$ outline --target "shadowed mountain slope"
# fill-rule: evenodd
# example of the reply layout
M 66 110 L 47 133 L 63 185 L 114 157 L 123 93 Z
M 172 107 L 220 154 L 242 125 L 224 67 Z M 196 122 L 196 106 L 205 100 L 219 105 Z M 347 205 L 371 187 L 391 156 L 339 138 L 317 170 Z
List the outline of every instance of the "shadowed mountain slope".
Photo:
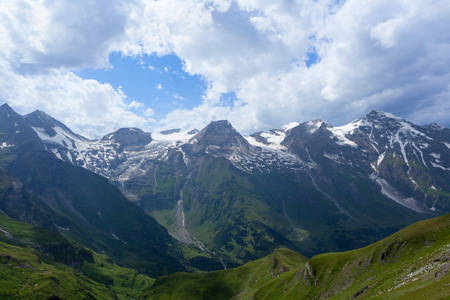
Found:
M 0 129 L 2 144 L 7 146 L 0 149 L 0 165 L 22 182 L 23 188 L 36 195 L 29 200 L 40 203 L 29 210 L 39 217 L 49 215 L 49 220 L 37 220 L 33 216 L 21 217 L 15 212 L 12 216 L 31 223 L 47 223 L 45 227 L 55 230 L 100 253 L 107 253 L 121 264 L 133 267 L 144 273 L 156 276 L 185 269 L 180 262 L 178 242 L 170 236 L 165 228 L 158 224 L 154 219 L 143 212 L 141 208 L 127 200 L 117 187 L 111 185 L 107 179 L 82 168 L 65 162 L 48 152 L 44 144 L 35 132 L 21 116 L 16 113 L 6 104 L 0 107 Z M 14 204 L 10 200 L 8 212 L 14 212 Z M 12 180 L 11 185 L 16 181 Z

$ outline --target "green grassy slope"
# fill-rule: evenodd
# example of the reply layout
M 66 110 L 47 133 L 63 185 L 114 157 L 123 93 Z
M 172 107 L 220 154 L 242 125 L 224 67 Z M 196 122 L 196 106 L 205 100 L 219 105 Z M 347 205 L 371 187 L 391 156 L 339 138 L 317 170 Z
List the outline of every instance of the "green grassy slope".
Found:
M 269 254 L 276 248 L 285 247 L 299 252 L 308 257 L 321 253 L 333 251 L 345 251 L 363 247 L 379 240 L 415 222 L 434 216 L 430 214 L 421 214 L 404 207 L 380 194 L 379 189 L 365 174 L 349 167 L 332 165 L 328 161 L 322 164 L 321 171 L 310 171 L 311 175 L 301 174 L 286 170 L 269 173 L 247 173 L 237 168 L 226 159 L 209 155 L 197 155 L 189 167 L 185 165 L 182 154 L 176 152 L 168 161 L 156 163 L 143 179 L 132 181 L 128 187 L 132 193 L 141 196 L 141 206 L 171 232 L 175 232 L 179 228 L 180 224 L 177 214 L 179 208 L 177 204 L 182 194 L 186 230 L 197 238 L 210 250 L 220 256 L 228 267 L 237 266 Z M 349 214 L 342 213 L 326 195 L 331 195 Z
M 144 299 L 152 299 L 230 299 L 322 299 L 326 298 L 337 299 L 439 299 L 450 298 L 450 214 L 416 223 L 380 241 L 363 248 L 347 252 L 320 254 L 308 260 L 296 253 L 285 249 L 278 249 L 273 254 L 235 269 L 204 274 L 196 274 L 178 273 L 157 279 L 154 285 L 142 294 Z
M 288 272 L 294 271 L 307 262 L 305 257 L 293 251 L 286 249 L 277 249 L 270 255 L 236 268 L 222 271 L 203 274 L 177 273 L 167 276 L 159 278 L 155 281 L 155 286 L 144 293 L 142 298 L 149 299 L 228 299 L 235 297 L 249 300 L 256 290 L 263 288 L 275 278 Z
M 85 248 L 65 238 L 58 233 L 47 231 L 13 219 L 0 213 L 0 299 L 49 299 L 54 296 L 63 299 L 136 299 L 142 291 L 153 283 L 153 279 L 141 274 L 134 270 L 120 267 L 105 255 L 100 255 Z

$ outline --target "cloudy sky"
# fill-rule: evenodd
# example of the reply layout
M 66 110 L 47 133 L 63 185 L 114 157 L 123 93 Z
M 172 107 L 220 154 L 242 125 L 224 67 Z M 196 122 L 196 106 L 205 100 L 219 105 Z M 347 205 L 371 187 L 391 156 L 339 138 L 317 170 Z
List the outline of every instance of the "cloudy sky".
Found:
M 341 0 L 211 0 L 130 0 L 124 1 L 96 0 L 0 0 L 0 103 L 7 102 L 19 113 L 25 114 L 37 109 L 45 111 L 77 132 L 90 136 L 100 136 L 121 127 L 138 127 L 148 131 L 172 128 L 201 128 L 212 120 L 227 119 L 239 130 L 245 133 L 274 128 L 293 121 L 302 122 L 320 118 L 336 126 L 343 125 L 374 109 L 387 111 L 419 124 L 437 123 L 450 128 L 450 1 L 446 0 Z

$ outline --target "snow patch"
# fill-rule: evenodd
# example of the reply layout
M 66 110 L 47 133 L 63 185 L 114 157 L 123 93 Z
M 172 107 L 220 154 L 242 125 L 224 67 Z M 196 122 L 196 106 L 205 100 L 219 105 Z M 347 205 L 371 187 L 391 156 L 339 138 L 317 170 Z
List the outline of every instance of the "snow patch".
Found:
M 287 131 L 293 128 L 298 126 L 300 124 L 296 122 L 292 122 L 290 123 L 289 123 L 280 127 L 279 129 L 283 131 Z
M 350 123 L 348 124 L 340 127 L 336 127 L 328 128 L 328 130 L 332 132 L 334 136 L 338 139 L 337 144 L 346 146 L 350 146 L 356 148 L 359 146 L 354 142 L 350 140 L 345 136 L 350 133 L 354 130 L 354 129 L 358 127 L 358 123 Z
M 339 164 L 342 164 L 341 157 L 339 155 L 335 154 L 329 154 L 325 152 L 324 152 L 323 156 Z
M 412 144 L 413 146 L 420 154 L 423 165 L 428 169 L 428 167 L 424 159 L 423 153 L 414 143 Z M 417 156 L 417 155 L 415 156 L 419 159 Z
M 124 244 L 128 244 L 126 242 L 120 239 L 113 233 L 112 232 L 112 236 L 117 240 L 123 243 Z
M 433 162 L 431 162 L 432 166 L 436 168 L 440 168 L 447 171 L 450 171 L 450 168 L 447 168 Z
M 54 224 L 57 228 L 65 231 L 70 231 L 70 228 L 66 228 L 59 226 L 55 224 Z
M 315 132 L 321 127 L 324 122 L 323 120 L 317 119 L 318 120 L 311 121 L 306 123 L 309 129 L 309 134 L 313 134 Z
M 423 133 L 413 128 L 409 123 L 405 122 L 401 122 L 402 127 L 401 130 L 401 131 L 409 133 L 413 135 L 416 135 L 424 137 L 431 140 L 431 138 L 430 138 Z
M 441 159 L 440 158 L 441 155 L 436 153 L 432 153 L 429 155 L 437 159 Z
M 376 172 L 379 167 L 381 163 L 384 159 L 386 154 L 386 152 L 385 152 L 380 155 L 379 156 L 377 160 L 377 162 L 375 162 L 371 163 L 372 169 Z
M 387 112 L 378 112 L 388 118 L 396 119 L 399 120 L 403 120 L 403 119 L 392 114 Z
M 58 149 L 51 149 L 52 152 L 58 159 L 63 160 L 60 154 L 57 150 Z
M 409 165 L 408 158 L 407 158 L 405 149 L 406 145 L 410 142 L 403 143 L 403 142 L 400 138 L 399 133 L 400 135 L 400 129 L 396 134 L 396 135 L 392 137 L 391 144 L 392 146 L 395 142 L 399 144 L 403 159 L 408 167 L 409 167 Z
M 383 153 L 378 157 L 377 164 L 376 163 L 377 169 L 381 163 L 384 159 L 386 154 L 386 152 Z
M 267 139 L 267 137 L 262 135 L 270 144 L 268 145 L 257 141 L 254 137 L 248 136 L 242 136 L 253 146 L 262 148 L 266 148 L 274 150 L 283 150 L 287 149 L 285 147 L 281 145 L 281 143 L 284 139 L 284 137 L 279 141 L 274 143 L 274 139 Z M 272 144 L 271 142 L 272 140 Z
M 0 150 L 1 149 L 7 148 L 14 147 L 14 144 L 8 144 L 7 142 L 3 142 L 0 146 Z
M 394 201 L 403 206 L 420 213 L 424 212 L 424 210 L 423 209 L 413 197 L 407 198 L 402 197 L 386 180 L 380 177 L 375 173 L 370 174 L 370 178 L 379 184 L 381 188 L 381 193 L 390 199 Z
M 160 141 L 172 142 L 189 140 L 191 138 L 196 134 L 192 133 L 188 133 L 192 131 L 190 130 L 186 130 L 188 131 L 182 131 L 166 134 L 159 132 L 151 133 L 151 136 L 153 140 Z
M 269 144 L 276 146 L 281 146 L 281 144 L 285 138 L 286 136 L 285 132 L 281 131 L 275 131 L 273 132 L 265 132 L 261 133 L 261 136 L 266 139 Z
M 89 143 L 84 142 L 77 137 L 73 135 L 61 128 L 56 126 L 52 128 L 57 132 L 55 136 L 51 137 L 47 134 L 43 128 L 36 127 L 32 127 L 38 135 L 41 140 L 45 143 L 50 144 L 62 145 L 69 150 L 85 151 L 89 148 Z
M 262 137 L 268 142 L 268 145 L 260 142 L 256 141 L 256 139 L 250 136 L 242 136 L 252 145 L 258 147 L 262 147 L 269 148 L 277 150 L 285 150 L 286 148 L 280 144 L 286 139 L 286 132 L 298 126 L 300 124 L 296 122 L 291 122 L 276 129 L 265 132 L 261 132 L 260 135 Z

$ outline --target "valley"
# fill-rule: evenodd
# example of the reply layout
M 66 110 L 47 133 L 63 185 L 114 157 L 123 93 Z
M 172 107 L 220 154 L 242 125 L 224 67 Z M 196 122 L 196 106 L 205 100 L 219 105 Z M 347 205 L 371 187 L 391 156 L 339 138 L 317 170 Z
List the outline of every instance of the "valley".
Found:
M 61 160 L 87 169 L 108 178 L 131 201 L 139 205 L 169 230 L 173 236 L 186 243 L 208 248 L 222 256 L 231 264 L 241 264 L 274 250 L 278 245 L 288 246 L 309 256 L 323 252 L 348 250 L 366 245 L 390 234 L 416 221 L 450 211 L 448 177 L 450 162 L 449 129 L 433 125 L 420 127 L 387 113 L 372 111 L 365 116 L 342 127 L 334 127 L 322 120 L 289 124 L 276 129 L 245 136 L 236 131 L 228 121 L 213 122 L 201 131 L 170 130 L 160 133 L 146 133 L 136 128 L 124 128 L 95 141 L 88 140 L 74 133 L 63 124 L 42 112 L 31 113 L 24 117 L 43 142 L 47 150 Z M 221 235 L 226 232 L 233 232 L 234 237 Z
M 381 295 L 408 286 L 428 289 L 436 284 L 421 275 L 411 283 L 397 273 L 390 275 L 397 279 L 384 286 L 376 279 L 378 272 L 390 274 L 383 266 L 387 263 L 381 254 L 395 249 L 401 254 L 391 262 L 399 269 L 437 271 L 446 266 L 447 259 L 435 264 L 429 262 L 446 253 L 444 234 L 432 233 L 433 240 L 426 235 L 424 224 L 415 234 L 433 245 L 423 266 L 408 245 L 415 242 L 389 244 L 394 236 L 401 236 L 404 228 L 423 219 L 445 232 L 450 208 L 450 129 L 435 124 L 419 126 L 385 112 L 374 111 L 344 126 L 335 127 L 322 120 L 288 124 L 277 129 L 246 135 L 241 134 L 226 120 L 212 122 L 201 130 L 173 130 L 151 133 L 135 128 L 123 128 L 95 140 L 85 138 L 40 110 L 21 117 L 5 103 L 0 109 L 0 214 L 45 230 L 42 236 L 55 234 L 96 257 L 104 254 L 98 261 L 109 260 L 120 268 L 130 268 L 144 278 L 138 291 L 151 298 L 166 299 L 166 291 L 192 293 L 193 297 L 205 297 L 218 291 L 226 298 L 279 298 L 282 290 L 287 299 L 295 293 L 305 293 L 304 297 L 336 297 L 337 293 L 345 290 L 343 298 Z M 103 279 L 106 273 L 96 269 L 100 264 L 88 257 L 87 263 L 50 262 L 67 277 L 75 271 L 84 276 L 76 283 L 87 288 L 91 279 L 102 292 L 88 292 L 96 299 L 104 292 L 112 298 L 123 293 Z M 35 261 L 42 253 L 54 261 L 56 257 L 25 241 L 11 251 L 16 233 L 0 224 L 4 252 L 8 257 L 15 251 Z M 374 260 L 361 270 L 356 267 L 368 259 L 371 254 Z M 23 262 L 17 256 L 14 263 L 4 265 L 5 270 Z M 199 289 L 185 287 L 194 277 Z M 335 286 L 327 286 L 324 282 L 340 280 L 345 280 Z M 57 284 L 49 286 L 45 293 L 60 289 Z M 174 282 L 181 282 L 179 291 L 172 287 Z M 324 265 L 335 265 L 337 269 L 322 269 Z M 129 297 L 137 297 L 137 293 L 123 292 Z M 404 256 L 409 260 L 396 265 Z M 442 271 L 443 283 L 449 280 Z M 128 289 L 134 284 L 124 283 Z M 200 273 L 222 270 L 218 273 Z
M 300 254 L 287 249 L 277 249 L 269 255 L 234 269 L 203 274 L 178 273 L 157 279 L 153 285 L 143 293 L 143 299 L 180 299 L 184 298 L 197 299 L 447 299 L 450 295 L 450 214 L 437 218 L 416 223 L 382 240 L 361 249 L 346 252 L 321 254 L 308 259 Z

